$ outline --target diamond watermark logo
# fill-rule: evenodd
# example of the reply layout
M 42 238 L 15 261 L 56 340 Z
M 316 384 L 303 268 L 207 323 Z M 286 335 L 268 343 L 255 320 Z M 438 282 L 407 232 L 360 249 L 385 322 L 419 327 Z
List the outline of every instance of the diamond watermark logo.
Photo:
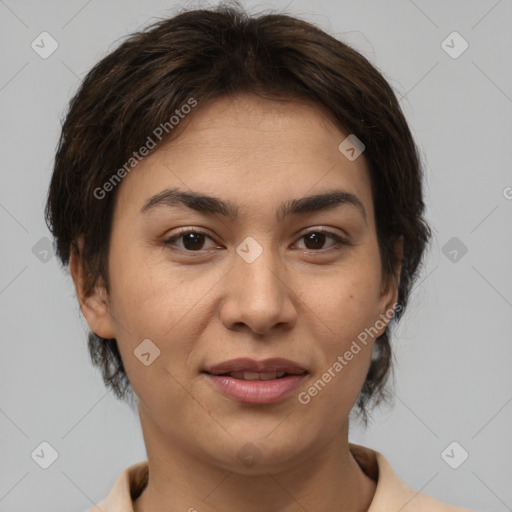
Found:
M 57 459 L 59 455 L 57 451 L 53 447 L 49 442 L 43 441 L 35 448 L 31 454 L 31 458 L 43 469 L 49 468 Z
M 457 59 L 466 51 L 469 46 L 468 42 L 463 38 L 461 34 L 456 31 L 452 31 L 441 43 L 441 48 L 453 59 Z
M 43 31 L 32 41 L 31 46 L 34 51 L 43 59 L 47 59 L 57 50 L 59 46 L 57 41 L 47 32 Z
M 237 246 L 236 251 L 247 263 L 252 263 L 262 254 L 263 250 L 262 246 L 252 237 L 248 236 Z
M 454 263 L 458 263 L 465 255 L 468 251 L 468 247 L 457 237 L 452 237 L 442 248 L 442 252 L 448 259 Z
M 254 444 L 249 442 L 244 445 L 239 451 L 237 455 L 238 458 L 244 466 L 253 467 L 262 457 L 262 453 Z
M 146 366 L 151 365 L 160 355 L 160 349 L 149 339 L 144 339 L 136 348 L 134 351 L 134 355 Z
M 358 136 L 351 134 L 341 142 L 338 148 L 341 153 L 350 161 L 356 160 L 365 150 L 365 146 L 361 140 L 356 137 Z
M 32 252 L 42 263 L 46 263 L 52 258 L 54 254 L 54 250 L 51 242 L 49 238 L 45 236 L 40 239 L 32 248 Z
M 460 467 L 469 457 L 469 453 L 457 442 L 453 441 L 441 452 L 441 457 L 452 469 L 456 469 Z

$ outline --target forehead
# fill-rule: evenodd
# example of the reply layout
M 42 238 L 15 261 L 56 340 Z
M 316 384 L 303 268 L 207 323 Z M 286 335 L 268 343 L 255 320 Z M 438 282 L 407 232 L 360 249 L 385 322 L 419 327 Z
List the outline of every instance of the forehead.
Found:
M 364 204 L 369 216 L 373 216 L 370 179 L 364 155 L 350 162 L 340 151 L 338 146 L 348 136 L 334 124 L 324 110 L 315 104 L 295 101 L 277 102 L 247 94 L 233 97 L 223 97 L 197 106 L 193 113 L 181 120 L 179 136 L 170 142 L 163 142 L 138 164 L 123 180 L 117 193 L 115 210 L 141 208 L 147 198 L 167 188 L 178 188 L 222 197 L 236 204 L 255 204 L 258 208 L 280 203 L 285 197 L 295 198 L 335 188 L 357 195 Z
M 333 123 L 325 110 L 320 106 L 312 102 L 286 100 L 280 101 L 265 99 L 252 94 L 239 94 L 233 97 L 222 97 L 200 105 L 194 113 L 183 120 L 184 130 L 180 136 L 169 144 L 163 146 L 161 150 L 189 151 L 200 148 L 211 153 L 222 152 L 226 157 L 230 154 L 254 156 L 259 152 L 261 157 L 266 149 L 270 150 L 273 158 L 278 152 L 284 156 L 290 156 L 289 146 L 297 150 L 296 144 L 302 146 L 301 155 L 319 158 L 325 153 L 325 146 L 332 145 L 337 148 L 342 132 Z

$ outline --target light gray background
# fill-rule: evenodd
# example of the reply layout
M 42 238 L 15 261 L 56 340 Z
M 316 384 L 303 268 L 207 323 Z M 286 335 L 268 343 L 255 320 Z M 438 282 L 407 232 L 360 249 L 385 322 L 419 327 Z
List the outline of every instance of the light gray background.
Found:
M 397 93 L 426 163 L 428 215 L 436 236 L 408 311 L 399 326 L 394 344 L 397 359 L 394 409 L 376 412 L 374 424 L 366 431 L 353 427 L 350 440 L 374 448 L 386 456 L 397 474 L 413 487 L 442 500 L 481 511 L 512 511 L 512 373 L 510 369 L 512 350 L 512 187 L 511 157 L 512 113 L 512 4 L 511 0 L 435 1 L 410 0 L 374 1 L 296 0 L 292 2 L 245 3 L 260 9 L 288 7 L 288 11 L 315 23 L 361 51 L 383 73 Z M 106 391 L 98 373 L 91 367 L 86 346 L 85 323 L 80 317 L 70 278 L 61 270 L 50 252 L 45 258 L 43 237 L 49 236 L 42 213 L 61 121 L 69 100 L 87 71 L 124 36 L 175 9 L 171 1 L 0 0 L 1 67 L 0 72 L 0 131 L 2 142 L 0 197 L 1 252 L 0 281 L 1 342 L 0 375 L 0 430 L 1 436 L 0 511 L 85 511 L 104 498 L 123 468 L 146 458 L 138 417 Z M 30 46 L 42 31 L 48 31 L 60 46 L 48 59 L 42 59 Z M 58 459 L 45 471 L 30 456 L 43 440 L 48 442 L 58 451 Z M 450 468 L 440 454 L 454 440 L 470 454 L 458 469 Z M 458 31 L 470 46 L 457 58 L 450 57 L 440 44 L 452 31 Z M 443 254 L 444 245 L 455 236 L 469 249 L 456 263 Z

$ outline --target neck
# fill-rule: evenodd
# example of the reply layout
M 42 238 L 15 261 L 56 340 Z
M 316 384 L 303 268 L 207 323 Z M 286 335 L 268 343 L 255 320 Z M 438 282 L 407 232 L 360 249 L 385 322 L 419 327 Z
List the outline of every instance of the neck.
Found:
M 211 460 L 205 460 L 204 455 L 193 454 L 177 442 L 171 444 L 141 417 L 149 464 L 149 482 L 145 490 L 134 502 L 134 512 L 149 512 L 155 510 L 201 512 L 231 511 L 264 512 L 271 510 L 282 512 L 292 512 L 310 510 L 317 512 L 367 512 L 374 495 L 377 483 L 364 473 L 349 450 L 348 435 L 348 424 L 342 429 L 324 446 L 313 453 L 300 455 L 288 468 L 268 466 L 244 474 L 213 464 Z

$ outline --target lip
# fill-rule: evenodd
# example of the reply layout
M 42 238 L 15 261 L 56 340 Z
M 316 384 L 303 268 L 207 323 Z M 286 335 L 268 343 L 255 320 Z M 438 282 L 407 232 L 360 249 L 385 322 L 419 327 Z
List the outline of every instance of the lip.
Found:
M 205 374 L 206 378 L 215 386 L 215 388 L 230 398 L 241 403 L 248 404 L 271 404 L 283 400 L 293 392 L 300 384 L 307 374 L 290 375 L 277 379 L 264 381 L 260 380 L 249 381 L 236 379 L 228 376 L 220 375 Z
M 242 371 L 262 373 L 267 372 L 284 372 L 292 374 L 301 374 L 306 373 L 306 370 L 298 364 L 288 359 L 282 358 L 271 358 L 259 361 L 249 358 L 239 358 L 230 360 L 211 366 L 207 367 L 204 371 L 210 374 L 217 375 L 232 372 L 237 372 Z
M 211 366 L 203 372 L 208 381 L 219 391 L 226 396 L 238 402 L 246 404 L 269 404 L 279 402 L 289 396 L 301 383 L 308 373 L 304 368 L 290 360 L 282 358 L 274 358 L 258 361 L 248 358 L 241 358 L 227 361 Z M 232 372 L 250 372 L 259 373 L 284 372 L 289 374 L 283 377 L 269 380 L 242 380 L 223 374 Z

